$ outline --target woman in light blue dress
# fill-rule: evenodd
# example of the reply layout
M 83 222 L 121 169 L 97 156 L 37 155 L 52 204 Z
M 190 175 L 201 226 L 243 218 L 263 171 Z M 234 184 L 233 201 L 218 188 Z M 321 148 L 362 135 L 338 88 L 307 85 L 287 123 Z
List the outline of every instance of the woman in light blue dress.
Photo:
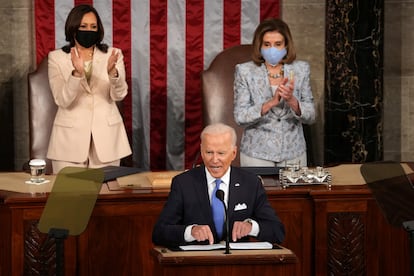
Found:
M 288 25 L 280 19 L 268 19 L 260 23 L 256 29 L 253 40 L 253 46 L 252 61 L 236 65 L 234 87 L 234 116 L 236 123 L 244 128 L 240 148 L 240 156 L 241 166 L 284 166 L 291 163 L 307 167 L 306 144 L 302 124 L 312 124 L 315 120 L 315 110 L 310 83 L 310 65 L 305 61 L 296 60 L 296 51 Z

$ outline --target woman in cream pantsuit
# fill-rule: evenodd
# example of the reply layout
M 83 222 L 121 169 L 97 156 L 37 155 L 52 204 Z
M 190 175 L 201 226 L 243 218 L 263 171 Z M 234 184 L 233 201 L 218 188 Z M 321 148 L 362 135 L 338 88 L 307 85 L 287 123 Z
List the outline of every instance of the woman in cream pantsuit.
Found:
M 120 159 L 131 154 L 131 150 L 122 117 L 115 103 L 124 99 L 128 92 L 128 88 L 125 78 L 125 68 L 122 53 L 120 49 L 113 48 L 101 43 L 104 35 L 103 26 L 96 10 L 91 5 L 80 5 L 73 8 L 67 18 L 65 28 L 66 41 L 70 43 L 61 49 L 50 52 L 48 58 L 49 81 L 55 102 L 58 107 L 50 139 L 47 157 L 52 160 L 53 170 L 55 174 L 67 166 L 87 167 L 94 168 L 110 165 L 120 165 Z

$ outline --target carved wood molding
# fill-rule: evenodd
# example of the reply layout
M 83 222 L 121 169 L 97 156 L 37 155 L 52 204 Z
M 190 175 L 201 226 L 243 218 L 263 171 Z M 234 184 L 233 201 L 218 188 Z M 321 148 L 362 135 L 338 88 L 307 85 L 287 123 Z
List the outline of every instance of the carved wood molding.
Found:
M 364 215 L 361 213 L 330 213 L 328 216 L 328 265 L 327 263 L 329 275 L 365 275 L 366 270 L 365 255 L 365 228 Z
M 56 251 L 55 240 L 51 238 L 46 234 L 40 232 L 37 226 L 39 221 L 35 220 L 31 220 L 29 221 L 25 221 L 24 255 L 24 275 L 55 275 L 56 265 Z

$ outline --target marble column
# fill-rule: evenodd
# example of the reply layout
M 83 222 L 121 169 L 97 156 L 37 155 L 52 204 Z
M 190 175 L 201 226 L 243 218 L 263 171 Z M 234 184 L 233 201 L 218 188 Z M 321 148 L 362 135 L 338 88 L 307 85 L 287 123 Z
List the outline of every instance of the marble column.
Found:
M 383 75 L 384 7 L 383 0 L 366 0 L 334 1 L 326 0 L 326 50 L 325 85 L 325 163 L 349 162 L 356 163 L 383 160 Z

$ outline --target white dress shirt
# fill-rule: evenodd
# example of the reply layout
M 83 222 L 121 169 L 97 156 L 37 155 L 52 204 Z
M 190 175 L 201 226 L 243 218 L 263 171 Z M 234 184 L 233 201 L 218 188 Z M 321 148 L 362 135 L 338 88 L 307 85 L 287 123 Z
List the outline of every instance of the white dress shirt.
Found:
M 229 167 L 229 168 L 225 174 L 219 179 L 221 179 L 221 183 L 219 187 L 224 193 L 224 201 L 227 208 L 228 204 L 228 199 L 229 189 L 230 175 L 231 167 Z M 216 196 L 212 194 L 216 184 L 215 182 L 216 178 L 212 177 L 206 167 L 205 172 L 206 170 L 206 175 L 208 186 L 208 190 L 210 202 L 211 203 L 212 196 Z M 248 221 L 252 224 L 252 228 L 249 234 L 251 236 L 257 237 L 258 234 L 260 230 L 258 224 L 255 220 L 251 219 L 247 219 L 244 221 Z M 195 239 L 191 234 L 192 227 L 197 224 L 193 224 L 195 225 L 190 225 L 186 227 L 184 234 L 185 241 L 190 242 L 194 241 Z

